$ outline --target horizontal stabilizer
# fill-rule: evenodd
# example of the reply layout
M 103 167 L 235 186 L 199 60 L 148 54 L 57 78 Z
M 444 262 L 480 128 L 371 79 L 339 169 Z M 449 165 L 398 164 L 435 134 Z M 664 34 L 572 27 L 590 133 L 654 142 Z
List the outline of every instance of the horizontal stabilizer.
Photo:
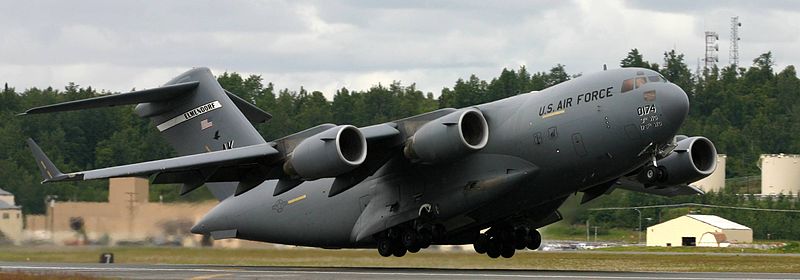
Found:
M 29 143 L 42 172 L 42 176 L 46 179 L 42 182 L 69 181 L 99 179 L 118 177 L 145 176 L 162 173 L 171 174 L 169 182 L 174 183 L 183 183 L 182 193 L 188 192 L 205 183 L 207 178 L 211 177 L 222 166 L 229 166 L 233 167 L 242 166 L 249 168 L 258 162 L 269 161 L 268 157 L 278 155 L 278 151 L 273 148 L 268 144 L 262 144 L 192 155 L 112 167 L 64 174 L 59 171 L 33 141 L 29 139 Z M 188 177 L 184 176 L 177 176 L 181 174 L 196 174 L 201 176 Z
M 228 96 L 247 119 L 252 123 L 264 123 L 268 121 L 272 118 L 272 115 L 264 111 L 259 108 L 236 95 L 226 90 L 224 91 Z
M 124 105 L 129 105 L 141 103 L 154 102 L 169 100 L 186 93 L 190 92 L 199 86 L 199 81 L 193 81 L 191 82 L 181 83 L 150 89 L 125 93 L 108 95 L 91 98 L 60 103 L 32 108 L 18 115 L 47 113 L 67 111 Z
M 43 179 L 42 183 L 47 182 L 53 180 L 57 181 L 69 177 L 58 170 L 58 169 L 46 155 L 36 143 L 32 138 L 27 138 L 27 143 L 32 152 L 35 159 L 39 168 Z

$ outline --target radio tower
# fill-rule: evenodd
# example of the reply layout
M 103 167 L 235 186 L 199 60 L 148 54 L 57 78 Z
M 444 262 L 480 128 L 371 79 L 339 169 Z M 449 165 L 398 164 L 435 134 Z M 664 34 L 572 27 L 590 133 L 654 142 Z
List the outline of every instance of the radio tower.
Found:
M 740 39 L 738 30 L 741 25 L 739 21 L 739 16 L 731 17 L 731 27 L 729 55 L 729 63 L 735 67 L 739 64 L 739 44 Z
M 719 47 L 717 41 L 719 40 L 719 36 L 716 32 L 710 31 L 705 31 L 705 52 L 704 65 L 705 69 L 709 69 L 713 67 L 718 61 L 718 53 Z

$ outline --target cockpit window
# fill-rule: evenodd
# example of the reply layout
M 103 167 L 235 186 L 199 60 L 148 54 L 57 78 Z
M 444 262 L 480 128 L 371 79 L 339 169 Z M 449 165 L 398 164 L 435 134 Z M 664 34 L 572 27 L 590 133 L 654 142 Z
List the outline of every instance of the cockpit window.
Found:
M 647 83 L 647 81 L 645 77 L 639 77 L 635 78 L 635 87 L 638 88 L 642 86 Z
M 624 80 L 622 85 L 621 92 L 623 93 L 628 91 L 633 90 L 634 86 L 633 79 L 626 79 L 628 80 Z
M 651 82 L 660 82 L 661 80 L 659 76 L 649 76 L 648 79 Z

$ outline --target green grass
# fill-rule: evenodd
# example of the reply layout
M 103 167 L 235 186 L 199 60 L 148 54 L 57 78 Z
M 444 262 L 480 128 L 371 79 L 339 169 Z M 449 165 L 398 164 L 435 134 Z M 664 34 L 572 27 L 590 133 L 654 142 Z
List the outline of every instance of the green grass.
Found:
M 113 252 L 117 263 L 133 264 L 137 263 L 156 264 L 203 264 L 226 265 L 268 266 L 326 267 L 404 267 L 429 268 L 498 269 L 569 270 L 614 271 L 680 271 L 703 272 L 789 272 L 800 273 L 800 257 L 781 254 L 750 255 L 746 256 L 705 254 L 681 255 L 639 254 L 609 252 L 519 252 L 511 259 L 493 259 L 471 252 L 448 252 L 426 251 L 416 254 L 409 254 L 402 258 L 384 258 L 379 256 L 375 250 L 332 250 L 297 248 L 283 249 L 218 249 L 138 247 L 120 248 L 63 247 L 43 248 L 5 247 L 0 249 L 0 261 L 29 262 L 97 262 L 101 252 Z
M 586 241 L 586 227 L 583 225 L 571 225 L 564 223 L 557 223 L 541 229 L 543 236 L 549 240 L 567 240 Z M 633 230 L 628 230 L 616 228 L 598 228 L 597 231 L 596 242 L 637 243 L 639 235 L 637 231 Z M 594 228 L 590 228 L 589 241 L 594 242 L 595 240 L 595 235 Z M 643 231 L 642 235 L 643 243 L 645 239 L 645 235 Z

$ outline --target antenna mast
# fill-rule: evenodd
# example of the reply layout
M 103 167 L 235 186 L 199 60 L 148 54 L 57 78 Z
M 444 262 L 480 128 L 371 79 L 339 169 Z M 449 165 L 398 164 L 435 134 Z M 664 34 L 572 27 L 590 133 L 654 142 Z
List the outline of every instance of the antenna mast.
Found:
M 736 66 L 739 64 L 739 42 L 741 39 L 739 36 L 739 32 L 738 30 L 741 25 L 739 21 L 739 16 L 731 17 L 731 27 L 729 55 L 729 64 Z

